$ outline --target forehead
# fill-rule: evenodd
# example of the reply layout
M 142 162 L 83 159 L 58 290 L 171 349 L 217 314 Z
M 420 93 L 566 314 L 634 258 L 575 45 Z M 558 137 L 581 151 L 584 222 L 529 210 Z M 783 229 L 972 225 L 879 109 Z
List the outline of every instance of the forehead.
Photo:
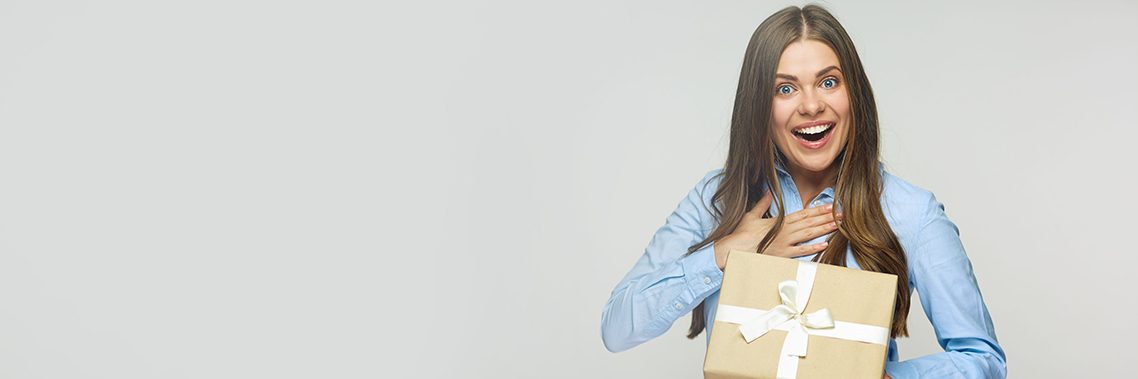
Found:
M 837 55 L 827 44 L 816 40 L 800 40 L 792 43 L 785 48 L 780 57 L 777 72 L 798 76 L 802 78 L 812 78 L 815 72 L 829 66 L 836 66 L 841 68 Z M 804 76 L 797 74 L 809 74 Z

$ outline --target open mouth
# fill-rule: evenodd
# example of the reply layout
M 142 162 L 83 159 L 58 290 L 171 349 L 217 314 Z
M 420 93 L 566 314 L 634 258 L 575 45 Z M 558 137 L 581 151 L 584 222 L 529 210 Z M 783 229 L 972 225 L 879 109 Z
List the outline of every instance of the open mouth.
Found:
M 792 132 L 796 137 L 806 141 L 813 142 L 821 140 L 834 129 L 835 123 L 828 123 L 826 124 L 794 129 Z

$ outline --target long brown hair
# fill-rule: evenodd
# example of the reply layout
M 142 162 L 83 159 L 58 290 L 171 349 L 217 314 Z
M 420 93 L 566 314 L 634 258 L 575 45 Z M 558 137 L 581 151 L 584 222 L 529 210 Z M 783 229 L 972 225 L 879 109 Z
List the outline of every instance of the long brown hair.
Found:
M 793 6 L 782 9 L 763 21 L 753 34 L 746 50 L 731 121 L 729 151 L 719 186 L 712 198 L 714 216 L 720 224 L 704 240 L 689 248 L 689 254 L 732 233 L 752 204 L 756 203 L 768 186 L 772 190 L 773 202 L 778 209 L 776 226 L 762 239 L 757 251 L 763 252 L 779 232 L 785 215 L 782 193 L 776 170 L 776 160 L 781 158 L 769 130 L 776 69 L 782 52 L 792 42 L 809 39 L 823 42 L 835 51 L 846 79 L 846 87 L 850 99 L 852 124 L 847 141 L 835 161 L 838 167 L 835 189 L 836 210 L 841 207 L 844 218 L 837 231 L 829 237 L 829 246 L 813 259 L 818 262 L 845 267 L 847 246 L 851 248 L 857 263 L 865 270 L 898 275 L 896 299 L 890 337 L 908 336 L 906 323 L 910 302 L 907 263 L 903 249 L 888 223 L 880 204 L 883 182 L 879 169 L 879 125 L 873 93 L 853 43 L 845 30 L 829 12 L 815 4 L 800 8 Z M 694 338 L 706 328 L 703 301 L 693 312 L 688 338 Z

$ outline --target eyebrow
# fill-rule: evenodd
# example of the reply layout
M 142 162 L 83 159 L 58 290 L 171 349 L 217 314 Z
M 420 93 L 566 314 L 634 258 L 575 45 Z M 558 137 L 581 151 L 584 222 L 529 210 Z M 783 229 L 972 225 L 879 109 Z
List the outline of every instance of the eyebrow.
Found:
M 837 70 L 840 72 L 842 71 L 836 66 L 831 65 L 823 69 L 816 73 L 816 77 L 819 77 L 827 73 L 832 70 Z M 795 76 L 781 73 L 777 73 L 775 77 L 787 79 L 793 81 L 798 81 L 798 78 Z

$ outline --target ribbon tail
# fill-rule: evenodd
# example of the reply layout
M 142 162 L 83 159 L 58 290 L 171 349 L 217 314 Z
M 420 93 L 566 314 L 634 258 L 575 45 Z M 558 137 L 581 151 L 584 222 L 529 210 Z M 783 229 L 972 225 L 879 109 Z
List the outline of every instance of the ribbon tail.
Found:
M 794 355 L 780 354 L 776 375 L 776 379 L 797 379 L 797 370 L 800 358 Z
M 784 342 L 783 351 L 784 354 L 798 357 L 805 357 L 807 352 L 808 334 L 799 324 L 790 329 Z

